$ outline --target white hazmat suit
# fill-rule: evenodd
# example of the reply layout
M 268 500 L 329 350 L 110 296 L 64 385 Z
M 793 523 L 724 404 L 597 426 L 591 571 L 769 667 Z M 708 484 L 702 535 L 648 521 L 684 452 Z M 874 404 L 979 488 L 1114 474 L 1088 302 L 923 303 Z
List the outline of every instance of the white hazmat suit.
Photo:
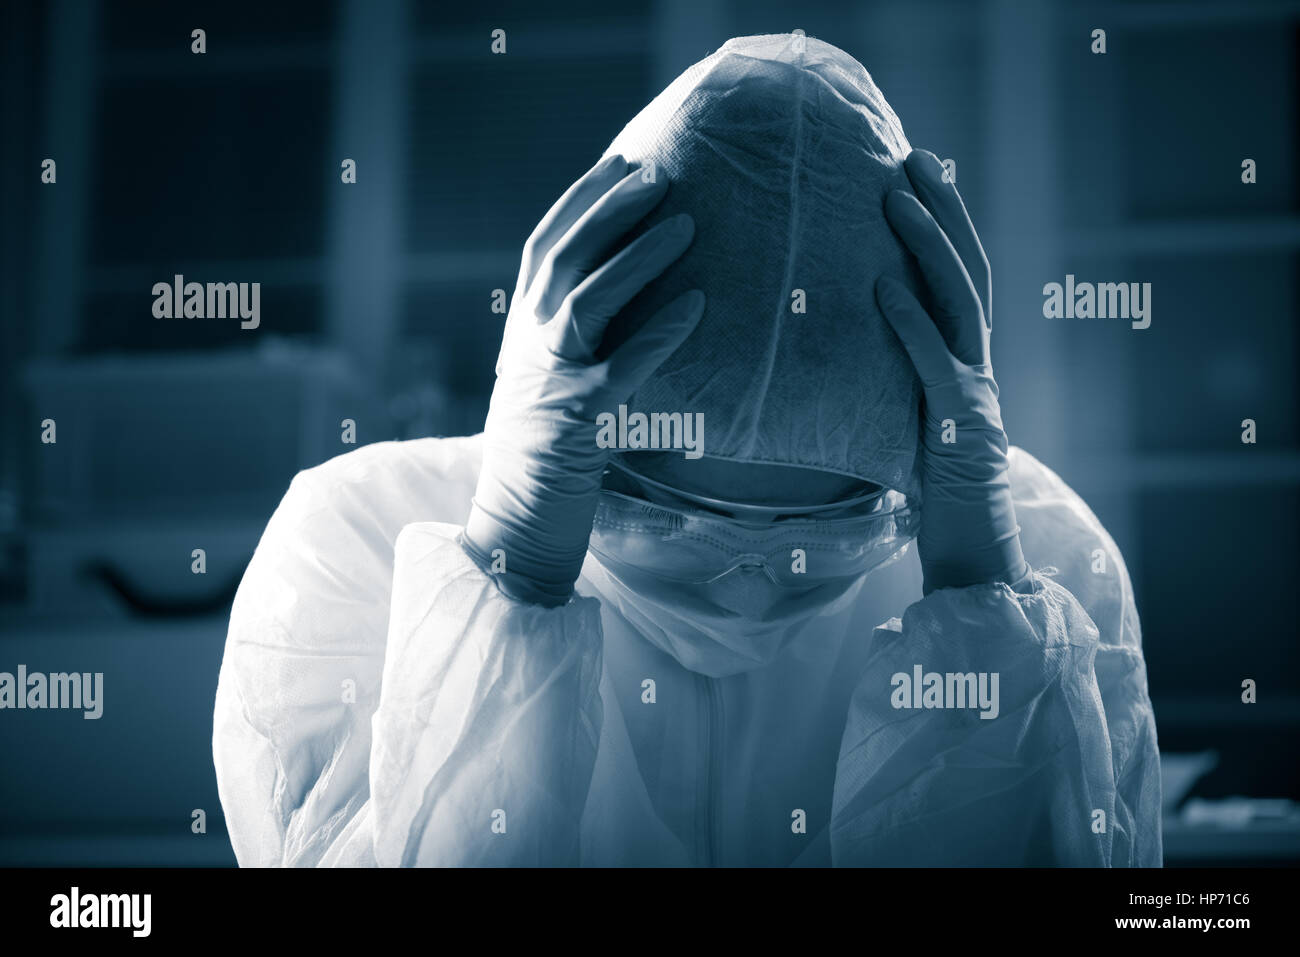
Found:
M 297 475 L 269 523 L 236 596 L 216 701 L 213 754 L 228 832 L 241 865 L 1160 865 L 1158 748 L 1130 580 L 1119 550 L 1080 498 L 1027 452 L 1005 446 L 992 385 L 983 405 L 1006 498 L 994 519 L 1018 529 L 1028 573 L 1014 582 L 924 589 L 914 546 L 849 585 L 778 603 L 770 618 L 747 620 L 664 587 L 638 584 L 591 550 L 569 601 L 552 608 L 509 597 L 461 543 L 488 452 L 503 476 L 531 474 L 510 444 L 511 430 L 538 421 L 504 389 L 493 397 L 496 447 L 480 436 L 370 445 Z M 885 191 L 905 183 L 903 131 L 864 69 L 844 53 L 807 37 L 734 40 L 686 74 L 630 124 L 611 149 L 661 170 L 674 184 L 657 219 L 688 208 L 698 225 L 691 251 L 618 317 L 609 334 L 624 341 L 660 306 L 693 286 L 707 293 L 708 308 L 694 334 L 628 403 L 635 408 L 705 411 L 705 454 L 729 461 L 821 469 L 895 489 L 923 511 L 918 381 L 869 293 L 877 275 L 918 279 L 880 211 Z M 790 291 L 796 284 L 812 307 L 792 314 Z M 506 510 L 517 486 L 497 484 Z

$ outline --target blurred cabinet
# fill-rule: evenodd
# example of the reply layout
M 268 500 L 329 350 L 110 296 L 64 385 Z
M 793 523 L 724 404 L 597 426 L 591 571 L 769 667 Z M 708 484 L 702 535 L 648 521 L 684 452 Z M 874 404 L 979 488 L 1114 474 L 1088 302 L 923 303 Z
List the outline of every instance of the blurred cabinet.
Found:
M 201 602 L 238 577 L 269 515 L 295 473 L 357 446 L 343 442 L 347 419 L 353 423 L 356 445 L 393 437 L 377 430 L 385 420 L 347 362 L 331 350 L 272 343 L 260 350 L 42 360 L 31 365 L 26 376 L 30 406 L 38 420 L 53 420 L 57 442 L 40 445 L 32 461 L 29 596 L 34 609 L 63 612 L 102 606 L 106 573 L 148 603 Z M 205 548 L 207 574 L 191 574 L 191 551 Z

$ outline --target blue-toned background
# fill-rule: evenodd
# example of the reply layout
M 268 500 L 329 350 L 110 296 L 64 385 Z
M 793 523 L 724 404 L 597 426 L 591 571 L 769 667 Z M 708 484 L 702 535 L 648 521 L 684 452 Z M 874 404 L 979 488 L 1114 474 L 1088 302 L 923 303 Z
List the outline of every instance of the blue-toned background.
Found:
M 229 600 L 263 525 L 295 471 L 342 452 L 339 421 L 354 418 L 359 442 L 477 432 L 486 410 L 502 318 L 490 311 L 492 289 L 512 289 L 521 243 L 552 200 L 594 161 L 619 128 L 676 74 L 735 35 L 802 29 L 860 58 L 896 109 L 913 143 L 957 161 L 957 180 L 995 269 L 995 360 L 1008 432 L 1082 493 L 1122 547 L 1134 582 L 1167 776 L 1167 863 L 1300 861 L 1300 826 L 1293 805 L 1227 798 L 1300 798 L 1296 743 L 1300 722 L 1298 288 L 1297 99 L 1300 94 L 1300 3 L 1227 1 L 1103 3 L 645 0 L 439 4 L 395 2 L 10 2 L 0 9 L 0 670 L 105 671 L 105 716 L 96 723 L 73 712 L 0 711 L 0 863 L 234 863 L 220 815 L 210 754 L 212 704 Z M 1042 286 L 1069 273 L 1081 280 L 1152 282 L 1153 325 L 1139 332 L 1122 322 L 1044 320 Z M 195 281 L 261 281 L 261 328 L 243 332 L 235 320 L 155 320 L 151 285 L 179 273 Z M 190 574 L 191 549 L 207 550 L 207 575 Z M 1257 420 L 1258 445 L 1240 442 L 1242 419 Z M 57 420 L 58 444 L 40 443 L 42 419 Z M 357 160 L 358 183 L 340 184 L 343 158 Z M 1244 678 L 1259 682 L 1258 704 L 1240 702 Z M 207 54 L 190 53 L 192 29 L 207 30 Z M 40 162 L 57 160 L 57 184 L 40 183 Z M 208 811 L 207 834 L 190 833 L 193 809 Z M 1090 53 L 1092 29 L 1107 30 L 1107 53 Z M 1257 160 L 1258 183 L 1241 183 L 1242 159 Z M 507 54 L 491 55 L 493 29 L 506 30 Z

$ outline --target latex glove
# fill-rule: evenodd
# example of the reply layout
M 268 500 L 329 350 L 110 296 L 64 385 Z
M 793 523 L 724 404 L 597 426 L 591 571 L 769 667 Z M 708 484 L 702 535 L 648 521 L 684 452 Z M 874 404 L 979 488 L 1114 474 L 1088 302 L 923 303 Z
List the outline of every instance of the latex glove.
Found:
M 934 154 L 917 150 L 904 163 L 915 195 L 902 190 L 890 191 L 885 202 L 886 219 L 918 261 L 930 295 L 929 312 L 899 280 L 883 275 L 876 283 L 877 302 L 910 356 L 924 388 L 923 501 L 918 550 L 923 569 L 925 594 L 939 588 L 994 582 L 1017 583 L 1030 572 L 1023 557 L 1008 475 L 1008 442 L 1000 417 L 999 392 L 990 367 L 991 281 L 988 261 L 954 183 L 943 182 L 943 166 Z
M 600 348 L 608 322 L 647 284 L 681 256 L 693 240 L 694 222 L 687 213 L 666 219 L 612 255 L 609 250 L 661 201 L 669 186 L 661 170 L 651 183 L 616 154 L 601 161 L 559 199 L 527 240 L 507 322 L 485 432 L 483 464 L 461 545 L 469 556 L 512 598 L 553 606 L 567 601 L 583 564 L 605 467 L 613 450 L 598 448 L 596 418 L 602 412 L 615 412 L 691 333 L 704 311 L 704 293 L 692 290 L 670 303 L 606 358 Z

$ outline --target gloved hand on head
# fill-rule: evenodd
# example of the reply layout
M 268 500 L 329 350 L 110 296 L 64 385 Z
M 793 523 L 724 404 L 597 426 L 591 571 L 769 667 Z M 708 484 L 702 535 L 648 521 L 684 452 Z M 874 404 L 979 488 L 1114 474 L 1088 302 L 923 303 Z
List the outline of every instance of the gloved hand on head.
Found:
M 687 213 L 668 218 L 610 256 L 610 249 L 662 199 L 669 186 L 666 176 L 643 174 L 617 155 L 603 159 L 559 199 L 528 239 L 507 321 L 485 433 L 483 465 L 461 545 L 510 597 L 551 606 L 566 603 L 582 567 L 609 451 L 597 445 L 597 415 L 615 410 L 688 336 L 704 311 L 704 296 L 698 291 L 685 292 L 663 307 L 636 334 L 605 356 L 600 349 L 608 322 L 640 289 L 682 254 L 693 238 L 693 222 Z
M 988 261 L 954 183 L 944 182 L 944 167 L 934 154 L 917 150 L 904 163 L 916 195 L 895 189 L 886 197 L 885 208 L 889 223 L 916 257 L 927 282 L 933 307 L 929 313 L 905 286 L 887 275 L 876 281 L 876 294 L 882 310 L 910 355 L 923 384 L 925 395 L 923 489 L 924 505 L 918 542 L 926 591 L 999 581 L 1014 584 L 1029 572 L 1022 553 L 1008 474 L 1008 447 L 990 363 L 991 283 Z

